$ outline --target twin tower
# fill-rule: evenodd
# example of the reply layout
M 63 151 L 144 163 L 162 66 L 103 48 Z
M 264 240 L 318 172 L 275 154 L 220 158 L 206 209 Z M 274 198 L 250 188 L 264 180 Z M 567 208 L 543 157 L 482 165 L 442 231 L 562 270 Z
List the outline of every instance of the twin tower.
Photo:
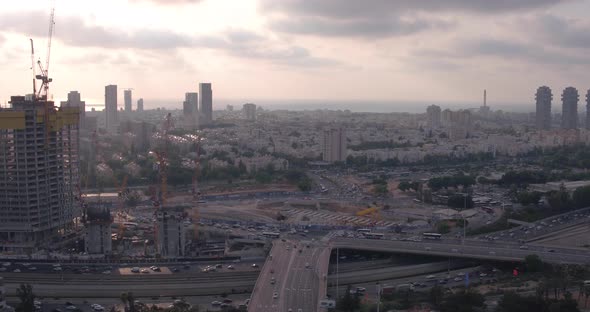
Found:
M 578 90 L 573 87 L 566 87 L 562 94 L 562 112 L 561 129 L 578 129 L 578 107 L 579 97 Z M 553 97 L 551 89 L 546 86 L 542 86 L 537 89 L 535 98 L 536 100 L 536 126 L 538 130 L 549 130 L 551 127 L 551 122 L 552 118 L 551 113 L 551 105 Z M 586 129 L 590 129 L 590 90 L 588 90 L 586 96 Z

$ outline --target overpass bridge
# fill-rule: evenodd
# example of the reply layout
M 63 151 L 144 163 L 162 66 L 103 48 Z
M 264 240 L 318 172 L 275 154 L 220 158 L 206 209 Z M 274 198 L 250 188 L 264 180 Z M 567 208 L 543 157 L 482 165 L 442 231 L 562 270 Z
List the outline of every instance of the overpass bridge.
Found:
M 472 259 L 501 261 L 514 262 L 522 262 L 527 255 L 534 254 L 538 255 L 544 262 L 560 264 L 586 264 L 590 263 L 590 252 L 582 250 L 562 248 L 556 249 L 549 249 L 542 247 L 529 246 L 530 249 L 520 249 L 518 244 L 489 242 L 484 241 L 466 240 L 463 242 L 459 240 L 400 241 L 394 240 L 378 240 L 343 238 L 333 238 L 330 242 L 331 248 L 337 248 L 381 252 L 400 253 Z

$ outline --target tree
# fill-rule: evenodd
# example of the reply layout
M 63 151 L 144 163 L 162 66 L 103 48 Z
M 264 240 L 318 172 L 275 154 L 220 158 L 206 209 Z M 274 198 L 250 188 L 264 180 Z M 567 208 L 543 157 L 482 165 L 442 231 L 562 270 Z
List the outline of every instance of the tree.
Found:
M 378 195 L 384 195 L 388 193 L 388 189 L 387 184 L 375 184 L 373 188 L 373 192 Z
M 573 201 L 576 207 L 579 208 L 590 206 L 590 186 L 584 186 L 576 189 L 573 194 Z
M 441 234 L 446 234 L 450 232 L 450 228 L 449 224 L 445 222 L 442 222 L 437 225 L 437 232 Z
M 467 208 L 467 209 L 472 208 L 473 208 L 474 204 L 474 203 L 471 196 L 469 195 L 466 196 L 461 194 L 455 194 L 450 196 L 449 196 L 447 204 L 449 207 L 462 209 Z
M 141 195 L 138 192 L 134 191 L 130 193 L 125 197 L 125 203 L 128 207 L 135 208 L 139 203 L 141 199 Z
M 563 211 L 567 210 L 572 207 L 570 206 L 571 202 L 569 194 L 565 188 L 566 187 L 562 184 L 559 191 L 554 191 L 549 194 L 548 199 L 549 204 L 553 210 Z
M 18 312 L 33 312 L 35 308 L 34 306 L 35 296 L 33 292 L 31 284 L 21 284 L 16 291 L 17 296 L 20 301 L 18 305 L 15 310 Z
M 134 312 L 136 311 L 135 306 L 135 300 L 132 292 L 124 292 L 120 294 L 120 299 L 125 306 L 125 311 L 128 312 Z
M 403 181 L 398 184 L 398 189 L 404 192 L 410 189 L 411 187 L 409 182 L 407 181 Z
M 358 309 L 359 309 L 360 305 L 360 301 L 358 297 L 351 294 L 351 287 L 352 286 L 348 285 L 345 295 L 338 301 L 336 305 L 336 309 L 337 311 L 348 312 L 353 312 Z
M 444 297 L 444 290 L 440 285 L 439 287 L 438 285 L 431 288 L 429 294 L 429 301 L 434 307 L 438 308 L 442 302 L 442 301 Z
M 444 300 L 440 306 L 440 312 L 466 312 L 477 311 L 484 307 L 485 297 L 481 294 L 472 289 L 468 289 L 450 295 Z
M 544 264 L 543 263 L 539 256 L 535 254 L 530 254 L 532 255 L 527 255 L 525 258 L 525 266 L 528 272 L 539 272 L 543 271 Z
M 540 192 L 535 192 L 537 191 L 529 192 L 525 191 L 523 192 L 519 192 L 516 196 L 517 199 L 521 205 L 526 206 L 532 204 L 538 204 L 539 200 L 540 200 L 542 195 Z

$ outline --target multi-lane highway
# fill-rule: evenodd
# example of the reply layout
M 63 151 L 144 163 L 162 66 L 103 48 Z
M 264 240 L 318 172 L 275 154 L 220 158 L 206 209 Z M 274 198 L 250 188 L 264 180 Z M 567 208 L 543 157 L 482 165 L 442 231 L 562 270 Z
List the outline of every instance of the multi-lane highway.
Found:
M 308 311 L 317 311 L 320 299 L 324 298 L 326 294 L 327 276 L 330 253 L 330 248 L 317 242 L 277 241 L 273 245 L 271 252 L 256 283 L 249 306 L 249 311 L 287 312 Z
M 582 250 L 562 248 L 558 249 L 550 249 L 534 247 L 529 247 L 535 249 L 522 249 L 516 244 L 500 244 L 492 242 L 478 241 L 467 241 L 463 243 L 457 240 L 425 241 L 405 241 L 383 240 L 354 239 L 350 238 L 333 238 L 331 241 L 332 248 L 338 248 L 373 251 L 401 253 L 420 254 L 438 256 L 504 261 L 523 261 L 526 256 L 532 254 L 538 255 L 544 262 L 553 263 L 586 264 L 590 262 L 590 253 Z

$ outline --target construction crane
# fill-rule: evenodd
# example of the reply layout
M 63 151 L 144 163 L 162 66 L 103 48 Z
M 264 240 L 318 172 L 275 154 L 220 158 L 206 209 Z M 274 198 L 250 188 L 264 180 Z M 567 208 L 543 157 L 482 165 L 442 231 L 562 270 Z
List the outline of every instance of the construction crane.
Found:
M 117 214 L 119 221 L 118 235 L 119 239 L 123 239 L 125 228 L 124 222 L 122 221 L 123 215 L 124 206 L 125 200 L 124 202 L 126 192 L 128 177 L 128 175 L 125 175 L 121 184 L 117 184 L 119 183 L 114 175 L 113 178 L 118 189 L 118 209 Z
M 34 45 L 33 40 L 34 39 L 30 38 L 31 52 L 31 64 L 33 87 L 33 97 L 36 97 L 37 93 L 36 83 L 36 79 L 35 60 Z
M 34 76 L 42 83 L 37 96 L 38 97 L 47 101 L 48 90 L 49 88 L 49 83 L 52 82 L 52 78 L 49 78 L 49 70 L 51 51 L 52 40 L 55 22 L 54 20 L 55 14 L 55 8 L 54 1 L 52 1 L 51 11 L 49 23 L 48 44 L 45 66 L 44 68 L 40 60 L 37 61 L 37 64 L 40 70 L 41 74 Z

